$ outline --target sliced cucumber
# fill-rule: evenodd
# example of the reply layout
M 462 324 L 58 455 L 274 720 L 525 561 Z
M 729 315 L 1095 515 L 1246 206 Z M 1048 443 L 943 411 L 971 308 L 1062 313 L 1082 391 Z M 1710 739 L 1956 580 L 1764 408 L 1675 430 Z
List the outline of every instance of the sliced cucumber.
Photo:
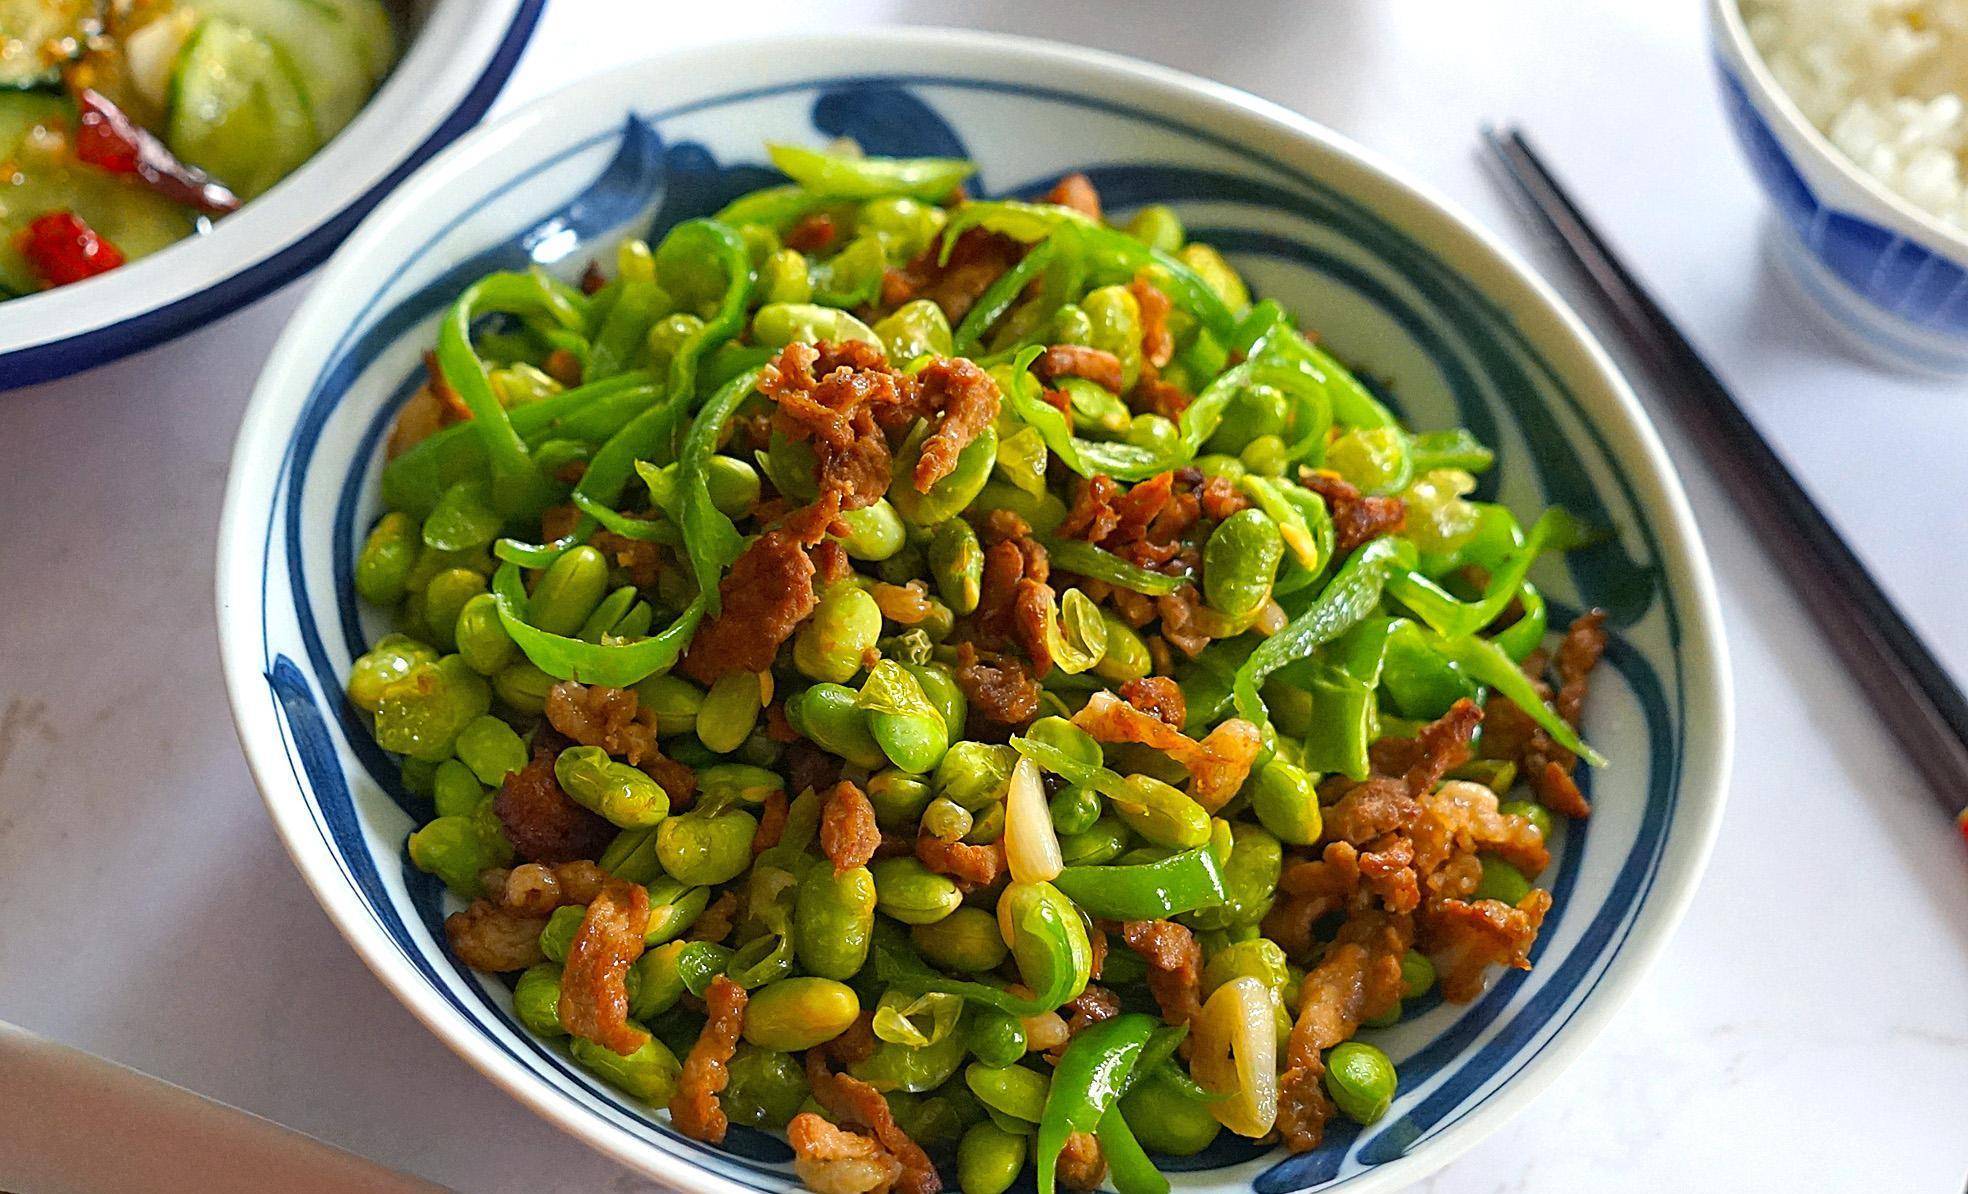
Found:
M 397 54 L 397 36 L 389 11 L 380 0 L 309 0 L 309 2 L 338 11 L 352 36 L 355 47 L 369 70 L 372 81 L 378 81 L 386 75 L 394 64 Z
M 307 159 L 321 144 L 299 74 L 286 54 L 243 24 L 213 16 L 199 23 L 181 52 L 172 87 L 167 143 L 182 160 L 207 171 L 243 198 L 257 196 Z
M 357 46 L 358 39 L 341 13 L 323 0 L 190 0 L 188 7 L 203 16 L 227 18 L 259 34 L 286 55 L 300 76 L 321 142 L 328 141 L 354 118 L 374 89 L 368 66 Z
M 60 97 L 21 93 L 0 93 L 0 156 L 12 165 L 0 181 L 0 286 L 27 293 L 39 288 L 39 282 L 18 251 L 14 237 L 39 216 L 63 210 L 72 211 L 132 261 L 191 234 L 196 228 L 195 213 L 149 190 L 134 178 L 113 175 L 75 161 L 66 138 L 36 138 L 26 135 L 36 126 L 73 124 L 73 109 Z
M 60 67 L 85 52 L 87 36 L 100 27 L 103 0 L 0 0 L 0 88 L 21 88 L 45 86 L 60 82 Z

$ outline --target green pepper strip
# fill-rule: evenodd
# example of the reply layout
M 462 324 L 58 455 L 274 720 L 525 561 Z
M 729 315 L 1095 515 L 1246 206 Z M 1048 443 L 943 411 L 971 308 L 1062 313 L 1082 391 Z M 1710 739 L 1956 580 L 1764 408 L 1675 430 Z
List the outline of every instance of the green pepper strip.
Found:
M 1206 847 L 1182 851 L 1155 862 L 1137 865 L 1067 866 L 1052 883 L 1090 915 L 1123 921 L 1162 918 L 1224 903 L 1225 897 L 1219 865 Z
M 1115 1103 L 1146 1042 L 1158 1026 L 1156 1019 L 1141 1013 L 1126 1013 L 1089 1026 L 1072 1038 L 1055 1069 L 1038 1129 L 1035 1157 L 1038 1194 L 1054 1194 L 1057 1160 L 1068 1137 L 1075 1132 L 1092 1132 Z
M 992 282 L 969 311 L 958 327 L 954 342 L 956 355 L 971 356 L 980 345 L 983 336 L 1017 302 L 1025 287 L 1049 264 L 1057 250 L 1050 239 L 1037 244 L 1016 264 Z
M 576 493 L 570 496 L 572 502 L 578 509 L 594 518 L 603 529 L 633 540 L 659 543 L 674 547 L 682 545 L 681 536 L 675 525 L 663 518 L 639 518 L 625 515 L 582 494 Z
M 916 158 L 848 157 L 785 144 L 768 144 L 768 155 L 776 167 L 810 192 L 846 198 L 867 199 L 895 196 L 906 196 L 929 202 L 941 202 L 976 169 L 968 160 L 949 158 Z
M 1073 471 L 1088 478 L 1100 472 L 1119 480 L 1131 481 L 1145 479 L 1171 466 L 1172 453 L 1154 451 L 1134 445 L 1087 440 L 1073 436 L 1069 416 L 1044 401 L 1037 380 L 1029 375 L 1029 367 L 1045 350 L 1033 344 L 1018 351 L 1010 362 L 1012 377 L 1005 394 L 1014 414 L 1024 423 L 1037 429 L 1049 448 Z
M 725 423 L 754 390 L 764 370 L 754 370 L 738 376 L 721 388 L 697 415 L 685 437 L 676 473 L 677 517 L 701 598 L 708 598 L 708 611 L 714 615 L 721 608 L 716 587 L 722 573 L 742 553 L 745 543 L 731 519 L 716 508 L 708 491 L 708 464 Z
M 1119 1107 L 1110 1106 L 1101 1116 L 1096 1129 L 1102 1153 L 1108 1164 L 1109 1175 L 1117 1194 L 1167 1194 L 1172 1185 L 1145 1152 L 1127 1125 Z
M 1119 556 L 1080 540 L 1053 537 L 1043 541 L 1052 565 L 1057 569 L 1147 595 L 1156 596 L 1173 593 L 1185 582 L 1184 578 L 1149 571 Z
M 686 945 L 679 951 L 676 961 L 677 968 L 686 990 L 694 996 L 701 998 L 708 990 L 713 980 L 725 971 L 733 955 L 729 948 L 709 942 L 693 942 Z
M 1194 660 L 1188 673 L 1180 682 L 1187 709 L 1183 731 L 1198 738 L 1230 712 L 1235 674 L 1262 641 L 1253 635 L 1240 635 L 1231 639 L 1214 641 Z
M 803 217 L 840 201 L 833 197 L 817 194 L 795 185 L 785 185 L 760 190 L 741 196 L 716 213 L 711 219 L 733 228 L 749 225 L 758 225 L 782 232 Z
M 899 925 L 881 918 L 874 929 L 869 972 L 876 986 L 910 994 L 943 993 L 955 994 L 973 1002 L 982 1003 L 1015 1016 L 1024 1017 L 1053 1010 L 1055 1006 L 1036 999 L 1021 998 L 999 987 L 980 982 L 952 979 L 930 968 L 916 955 Z
M 1383 537 L 1371 541 L 1355 551 L 1316 600 L 1282 630 L 1263 641 L 1237 671 L 1233 684 L 1233 699 L 1239 715 L 1262 727 L 1269 718 L 1258 691 L 1266 676 L 1294 661 L 1303 658 L 1363 619 L 1379 602 L 1388 573 L 1395 565 L 1412 566 L 1415 551 L 1407 540 Z
M 1460 601 L 1421 573 L 1408 569 L 1388 577 L 1388 591 L 1437 632 L 1450 638 L 1475 634 L 1500 616 L 1519 590 L 1533 561 L 1546 550 L 1567 550 L 1586 541 L 1587 535 L 1580 522 L 1560 507 L 1553 507 L 1540 516 L 1523 542 L 1492 575 L 1481 598 L 1473 602 Z
M 1312 698 L 1311 728 L 1303 744 L 1302 766 L 1317 772 L 1337 772 L 1357 781 L 1368 777 L 1369 747 L 1379 728 L 1375 691 L 1381 679 L 1391 631 L 1405 622 L 1369 617 L 1338 637 L 1321 652 L 1307 686 Z
M 627 687 L 673 666 L 690 640 L 703 614 L 703 601 L 694 601 L 675 622 L 656 636 L 627 643 L 603 645 L 545 632 L 527 623 L 522 615 L 527 598 L 518 565 L 506 560 L 493 576 L 492 590 L 501 622 L 509 635 L 535 666 L 555 677 L 611 687 Z
M 1087 763 L 1048 743 L 1032 738 L 1013 736 L 1009 742 L 1020 754 L 1030 758 L 1041 767 L 1058 775 L 1074 785 L 1091 788 L 1127 808 L 1140 808 L 1140 797 L 1128 788 L 1123 777 L 1118 773 L 1101 765 Z
M 1418 625 L 1405 619 L 1395 621 L 1387 646 L 1380 688 L 1395 710 L 1403 716 L 1429 720 L 1440 717 L 1461 698 L 1480 699 L 1480 689 L 1457 666 L 1445 659 L 1430 647 Z
M 1485 471 L 1494 465 L 1495 453 L 1465 429 L 1458 428 L 1453 430 L 1424 433 L 1413 437 L 1410 444 L 1411 459 L 1417 473 L 1446 468 L 1459 469 L 1474 473 Z
M 1524 711 L 1561 746 L 1596 767 L 1605 765 L 1605 758 L 1580 739 L 1574 729 L 1540 698 L 1532 680 L 1521 671 L 1516 662 L 1496 643 L 1476 637 L 1450 638 L 1428 632 L 1424 636 L 1429 646 L 1477 681 L 1490 687 Z
M 1548 608 L 1539 590 L 1527 580 L 1520 588 L 1518 596 L 1523 612 L 1518 620 L 1492 636 L 1491 640 L 1515 661 L 1521 664 L 1542 642 L 1548 628 Z
M 621 283 L 620 292 L 604 318 L 592 344 L 583 376 L 584 380 L 600 380 L 623 373 L 641 354 L 650 326 L 658 316 L 657 306 L 664 295 L 654 281 L 630 281 Z
M 1281 599 L 1310 587 L 1331 563 L 1336 546 L 1336 534 L 1328 508 L 1319 494 L 1295 484 L 1274 483 L 1273 487 L 1296 511 L 1307 527 L 1316 550 L 1316 563 L 1310 567 L 1300 566 L 1295 559 L 1289 562 L 1273 587 L 1273 596 Z
M 599 443 L 655 398 L 659 392 L 648 372 L 637 371 L 573 389 L 512 408 L 507 414 L 510 425 L 532 447 L 549 437 Z M 459 480 L 490 479 L 483 440 L 470 420 L 439 430 L 385 465 L 381 479 L 383 503 L 389 508 L 419 515 L 427 514 L 444 490 Z
M 666 400 L 639 413 L 603 444 L 592 458 L 575 492 L 602 504 L 611 506 L 634 472 L 635 460 L 670 456 L 678 428 L 695 396 L 699 360 L 712 348 L 738 335 L 744 328 L 746 306 L 753 283 L 749 257 L 742 238 L 730 228 L 710 220 L 694 219 L 676 225 L 657 252 L 664 256 L 697 248 L 725 273 L 726 289 L 716 314 L 680 345 L 671 364 Z M 586 541 L 598 523 L 585 511 L 573 530 L 559 540 L 537 545 L 506 539 L 494 546 L 500 559 L 541 568 L 572 546 Z M 753 371 L 739 377 L 757 377 Z
M 1158 281 L 1176 307 L 1192 315 L 1220 336 L 1229 337 L 1238 321 L 1214 290 L 1193 270 L 1178 259 L 1123 232 L 1111 229 L 1070 208 L 1008 200 L 966 202 L 954 210 L 945 228 L 941 260 L 946 262 L 957 238 L 969 228 L 981 226 L 1028 243 L 1042 240 L 1059 225 L 1073 226 L 1092 265 L 1107 272 L 1130 274 L 1151 265 L 1164 274 Z
M 468 286 L 446 315 L 439 328 L 435 354 L 444 378 L 470 411 L 491 472 L 494 499 L 503 513 L 514 517 L 535 515 L 552 501 L 553 483 L 534 463 L 527 447 L 491 388 L 487 370 L 471 343 L 471 326 L 478 317 L 492 311 L 514 314 L 537 313 L 574 332 L 585 325 L 587 299 L 541 273 L 494 273 Z

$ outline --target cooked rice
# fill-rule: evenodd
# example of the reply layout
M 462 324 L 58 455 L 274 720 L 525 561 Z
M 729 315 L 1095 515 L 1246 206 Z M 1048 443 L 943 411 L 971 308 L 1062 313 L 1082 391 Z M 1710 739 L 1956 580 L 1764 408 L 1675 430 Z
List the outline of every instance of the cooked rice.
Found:
M 1741 0 L 1749 34 L 1777 80 L 1805 114 L 1855 164 L 1912 203 L 1955 226 L 1968 229 L 1968 47 L 1968 0 Z

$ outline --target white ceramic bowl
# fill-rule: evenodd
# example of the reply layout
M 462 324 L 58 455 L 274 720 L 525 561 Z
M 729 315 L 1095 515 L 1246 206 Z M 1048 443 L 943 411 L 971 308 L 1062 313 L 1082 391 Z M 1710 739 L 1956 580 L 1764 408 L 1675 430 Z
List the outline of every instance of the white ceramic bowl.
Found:
M 1410 419 L 1423 428 L 1462 423 L 1501 450 L 1485 489 L 1527 509 L 1558 500 L 1616 532 L 1611 541 L 1550 565 L 1541 579 L 1559 610 L 1601 604 L 1617 628 L 1586 728 L 1615 765 L 1590 778 L 1595 815 L 1558 839 L 1554 899 L 1531 973 L 1510 972 L 1470 1006 L 1425 1005 L 1377 1038 L 1402 1067 L 1403 1089 L 1390 1114 L 1370 1130 L 1335 1121 L 1323 1149 L 1291 1160 L 1224 1139 L 1200 1157 L 1165 1161 L 1184 1191 L 1384 1189 L 1417 1179 L 1490 1131 L 1580 1052 L 1659 950 L 1693 891 L 1721 813 L 1731 730 L 1726 664 L 1709 569 L 1673 470 L 1626 386 L 1571 313 L 1508 252 L 1372 157 L 1301 117 L 1221 86 L 1132 62 L 1046 43 L 956 33 L 888 31 L 694 49 L 591 78 L 466 138 L 407 181 L 343 246 L 273 352 L 239 436 L 220 539 L 218 596 L 226 678 L 243 744 L 281 835 L 323 905 L 376 974 L 441 1038 L 516 1097 L 590 1144 L 677 1188 L 717 1192 L 788 1187 L 784 1142 L 741 1128 L 721 1151 L 671 1133 L 663 1114 L 612 1093 L 513 1021 L 506 986 L 457 966 L 443 943 L 444 894 L 404 859 L 405 835 L 426 816 L 341 695 L 349 662 L 381 628 L 351 595 L 350 559 L 374 513 L 381 442 L 393 409 L 418 383 L 418 357 L 442 308 L 476 274 L 536 261 L 570 274 L 615 237 L 703 212 L 766 181 L 761 140 L 853 137 L 873 153 L 972 155 L 981 165 L 972 193 L 1034 193 L 1065 170 L 1089 169 L 1114 213 L 1157 199 L 1174 203 L 1197 238 L 1222 245 L 1259 289 L 1292 305 L 1336 352 L 1387 383 Z
M 1708 0 L 1708 12 L 1723 104 L 1741 147 L 1774 210 L 1773 233 L 1778 253 L 1807 299 L 1847 343 L 1874 360 L 1902 368 L 1952 374 L 1968 372 L 1968 234 L 1914 205 L 1862 170 L 1809 121 L 1776 80 L 1750 39 L 1737 0 Z
M 95 279 L 0 303 L 0 391 L 76 373 L 196 329 L 290 281 L 320 263 L 376 204 L 417 167 L 477 123 L 503 86 L 535 25 L 546 0 L 431 0 L 416 4 L 400 62 L 355 120 L 300 168 L 205 234 L 193 236 Z

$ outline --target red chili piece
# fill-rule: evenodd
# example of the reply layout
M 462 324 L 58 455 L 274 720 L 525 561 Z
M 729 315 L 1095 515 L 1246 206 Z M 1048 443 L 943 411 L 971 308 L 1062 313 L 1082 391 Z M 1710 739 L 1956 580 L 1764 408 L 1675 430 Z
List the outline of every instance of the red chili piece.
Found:
M 169 199 L 214 215 L 228 214 L 240 207 L 240 201 L 231 191 L 200 170 L 181 162 L 159 139 L 134 122 L 111 101 L 93 90 L 85 89 L 79 93 L 80 127 L 76 137 L 76 155 L 81 161 L 116 174 L 134 174 L 152 190 Z
M 123 254 L 74 213 L 64 210 L 37 217 L 17 238 L 19 249 L 37 275 L 51 286 L 61 286 L 86 279 L 118 267 L 126 261 Z

